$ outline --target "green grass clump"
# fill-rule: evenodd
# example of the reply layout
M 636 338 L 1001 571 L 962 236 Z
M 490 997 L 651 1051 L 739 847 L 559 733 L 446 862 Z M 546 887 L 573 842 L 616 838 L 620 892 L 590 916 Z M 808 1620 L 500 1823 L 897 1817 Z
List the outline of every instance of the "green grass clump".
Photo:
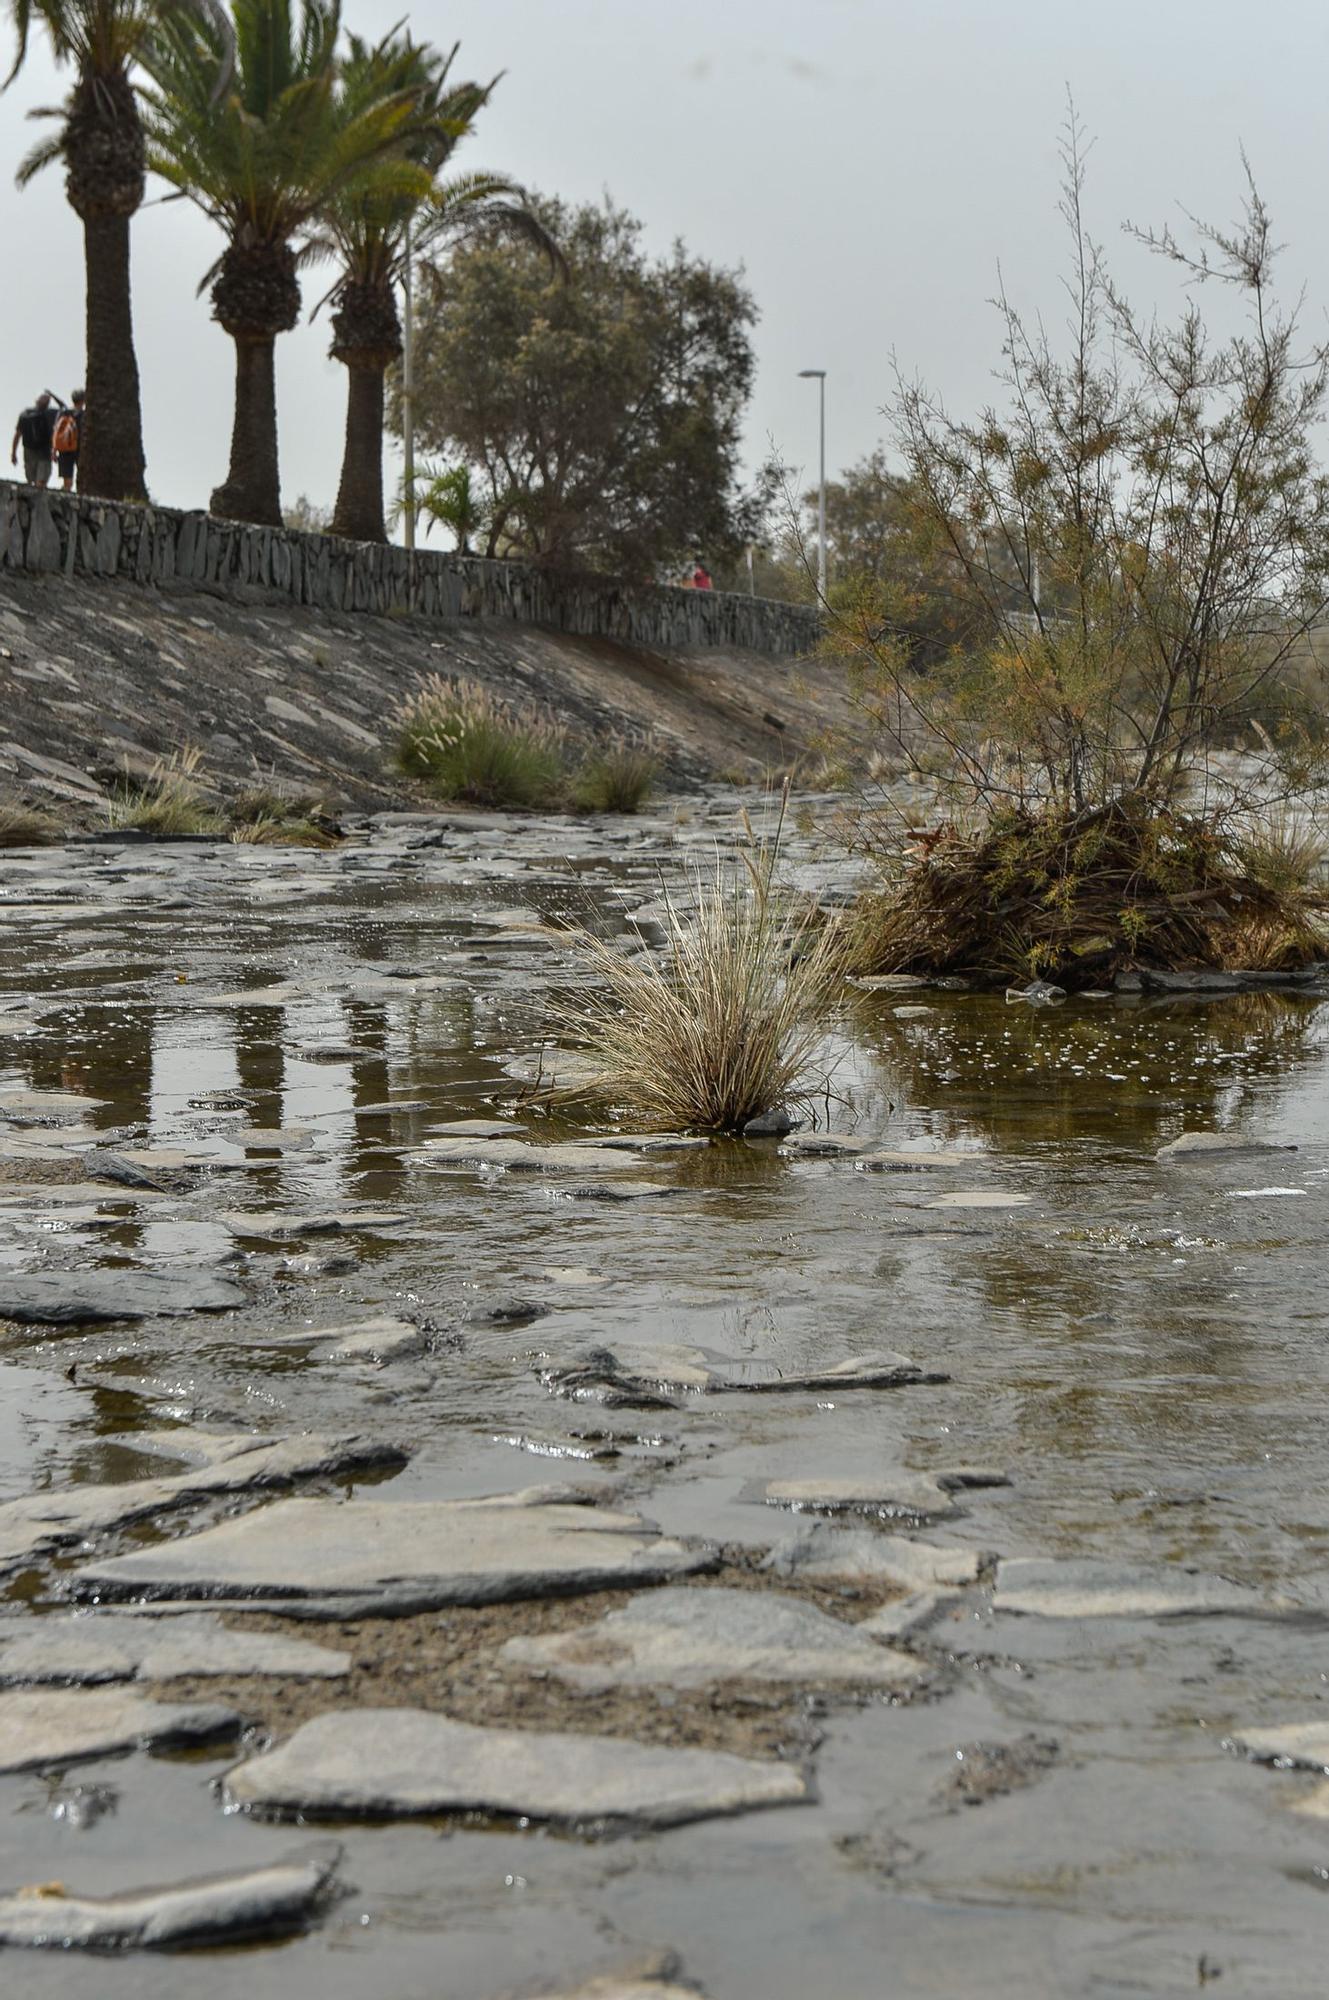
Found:
M 48 844 L 60 838 L 60 829 L 56 821 L 47 814 L 18 800 L 0 800 L 0 848 L 17 848 Z
M 400 711 L 397 759 L 401 770 L 424 781 L 437 798 L 491 806 L 549 809 L 562 802 L 566 784 L 567 756 L 566 732 L 530 708 L 503 702 L 475 684 L 432 676 Z
M 717 857 L 713 868 L 696 871 L 686 913 L 665 895 L 667 943 L 662 954 L 628 956 L 584 928 L 571 937 L 592 982 L 558 1009 L 558 1028 L 588 1053 L 591 1062 L 575 1094 L 609 1097 L 644 1123 L 671 1130 L 739 1131 L 752 1116 L 786 1105 L 804 1091 L 815 1066 L 826 1019 L 844 987 L 843 947 L 838 929 L 824 923 L 814 904 L 788 895 L 778 878 L 784 813 L 772 840 L 759 844 L 751 838 L 737 859 Z
M 309 818 L 267 814 L 259 814 L 251 817 L 237 819 L 231 824 L 229 838 L 233 844 L 283 846 L 325 849 L 336 847 L 339 838 L 326 824 Z
M 205 798 L 196 776 L 201 762 L 201 751 L 188 748 L 156 761 L 145 780 L 138 784 L 126 778 L 116 789 L 107 803 L 108 824 L 115 830 L 136 830 L 167 838 L 206 834 L 225 834 L 225 820 Z
M 645 746 L 617 741 L 592 749 L 573 776 L 570 795 L 573 808 L 579 812 L 632 814 L 639 811 L 658 777 L 658 760 Z
M 1232 842 L 1233 852 L 1249 876 L 1262 888 L 1279 896 L 1306 890 L 1323 872 L 1329 856 L 1329 843 L 1308 820 L 1283 809 L 1272 809 L 1265 815 L 1251 818 Z

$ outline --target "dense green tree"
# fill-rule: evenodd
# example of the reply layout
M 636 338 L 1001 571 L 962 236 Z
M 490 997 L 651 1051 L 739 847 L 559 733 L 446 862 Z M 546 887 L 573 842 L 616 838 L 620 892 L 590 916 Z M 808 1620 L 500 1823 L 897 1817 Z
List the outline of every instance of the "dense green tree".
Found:
M 641 580 L 698 552 L 715 564 L 745 540 L 738 477 L 740 430 L 755 368 L 750 333 L 757 311 L 740 274 L 688 256 L 681 243 L 661 261 L 646 256 L 638 221 L 611 204 L 575 208 L 540 199 L 535 212 L 567 257 L 567 282 L 529 242 L 466 240 L 438 260 L 417 312 L 416 418 L 425 448 L 471 465 L 480 481 L 489 518 L 486 553 L 514 552 L 551 565 L 586 565 Z
M 10 0 L 18 48 L 9 82 L 23 65 L 34 20 L 45 26 L 57 64 L 72 64 L 77 78 L 63 106 L 46 114 L 60 119 L 60 130 L 31 150 L 18 172 L 21 187 L 41 168 L 58 160 L 65 165 L 67 198 L 83 225 L 86 281 L 86 414 L 80 450 L 80 489 L 113 500 L 145 498 L 145 471 L 139 377 L 133 337 L 130 262 L 130 220 L 142 203 L 145 180 L 145 139 L 133 75 L 149 37 L 175 15 L 190 14 L 209 23 L 209 63 L 199 82 L 205 99 L 211 102 L 226 74 L 232 44 L 229 20 L 215 0 Z
M 214 513 L 275 526 L 281 523 L 274 365 L 275 338 L 295 325 L 302 305 L 298 273 L 305 233 L 337 190 L 363 172 L 366 163 L 400 151 L 416 111 L 417 92 L 405 87 L 350 109 L 338 96 L 339 0 L 299 0 L 298 18 L 290 0 L 234 0 L 236 58 L 233 82 L 219 103 L 212 90 L 220 48 L 220 28 L 213 19 L 174 13 L 161 27 L 143 58 L 155 85 L 144 107 L 151 167 L 201 208 L 226 233 L 226 249 L 202 281 L 211 285 L 214 316 L 234 341 L 236 353 L 235 407 L 228 477 L 210 498 Z

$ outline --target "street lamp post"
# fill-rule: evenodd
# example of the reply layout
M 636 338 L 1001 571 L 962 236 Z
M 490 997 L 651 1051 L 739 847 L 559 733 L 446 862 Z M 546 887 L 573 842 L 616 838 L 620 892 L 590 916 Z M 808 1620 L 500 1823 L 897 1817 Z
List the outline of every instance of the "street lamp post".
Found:
M 827 584 L 826 487 L 825 454 L 825 389 L 826 371 L 822 369 L 806 369 L 799 372 L 800 379 L 817 379 L 819 383 L 819 493 L 818 516 L 818 592 L 820 600 L 825 601 Z
M 402 274 L 403 296 L 402 413 L 404 453 L 403 480 L 403 522 L 405 546 L 409 551 L 415 548 L 416 508 L 414 449 L 413 374 L 413 282 L 411 228 L 409 219 L 405 229 Z

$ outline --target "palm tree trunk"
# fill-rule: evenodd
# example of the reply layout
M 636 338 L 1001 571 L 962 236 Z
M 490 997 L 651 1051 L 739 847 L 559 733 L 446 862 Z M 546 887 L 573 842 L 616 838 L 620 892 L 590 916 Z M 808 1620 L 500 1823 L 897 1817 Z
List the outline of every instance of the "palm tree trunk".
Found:
M 275 336 L 233 334 L 236 354 L 235 401 L 228 479 L 211 495 L 210 510 L 217 515 L 259 525 L 281 527 L 274 356 Z
M 108 500 L 146 500 L 146 492 L 139 377 L 133 340 L 130 269 L 130 216 L 103 212 L 84 216 L 86 288 L 86 412 L 80 445 L 79 491 Z
M 358 541 L 386 543 L 383 499 L 382 452 L 385 368 L 349 364 L 344 454 L 336 506 L 330 532 Z

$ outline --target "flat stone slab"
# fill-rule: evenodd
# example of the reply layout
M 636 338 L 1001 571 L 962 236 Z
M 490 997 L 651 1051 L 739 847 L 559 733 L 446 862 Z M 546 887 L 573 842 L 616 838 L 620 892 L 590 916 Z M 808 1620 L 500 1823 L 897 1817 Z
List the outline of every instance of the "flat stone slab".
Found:
M 858 1630 L 796 1599 L 777 1594 L 734 1589 L 682 1588 L 658 1591 L 611 1612 L 593 1624 L 569 1631 L 511 1639 L 500 1649 L 500 1662 L 546 1671 L 586 1692 L 639 1686 L 700 1687 L 723 1681 L 758 1681 L 813 1686 L 849 1683 L 896 1689 L 916 1684 L 924 1675 L 917 1662 L 862 1637 Z
M 980 1190 L 957 1190 L 938 1196 L 925 1205 L 932 1210 L 978 1209 L 1007 1209 L 1027 1205 L 1033 1200 L 1028 1194 L 996 1189 Z
M 910 1592 L 976 1584 L 985 1561 L 981 1551 L 950 1544 L 929 1544 L 867 1529 L 850 1529 L 825 1521 L 810 1521 L 774 1546 L 763 1560 L 762 1569 L 776 1577 L 792 1580 L 836 1580 L 891 1584 Z
M 657 1975 L 651 1971 L 602 1974 L 573 1989 L 564 1988 L 537 1996 L 537 2000 L 700 2000 L 697 1987 L 677 1984 L 670 1969 L 664 1969 Z
M 316 1605 L 315 1616 L 370 1615 L 376 1610 L 425 1610 L 449 1604 L 476 1604 L 659 1582 L 714 1566 L 714 1555 L 662 1537 L 637 1515 L 566 1501 L 566 1489 L 534 1489 L 491 1498 L 459 1501 L 287 1500 L 176 1541 L 84 1566 L 77 1574 L 78 1593 L 121 1597 L 141 1594 L 187 1599 L 279 1599 Z
M 1297 1151 L 1296 1145 L 1281 1144 L 1232 1132 L 1195 1131 L 1183 1133 L 1160 1149 L 1155 1157 L 1160 1160 L 1176 1159 L 1200 1160 L 1231 1155 L 1253 1154 Z
M 68 1690 L 19 1690 L 0 1693 L 0 1774 L 91 1760 L 139 1747 L 200 1745 L 239 1733 L 244 1720 L 232 1709 L 208 1704 L 172 1704 L 155 1702 L 129 1689 L 118 1687 Z
M 859 1155 L 854 1162 L 855 1170 L 863 1172 L 911 1172 L 938 1169 L 974 1169 L 977 1157 L 971 1152 L 938 1149 L 933 1151 L 902 1149 L 878 1149 Z
M 840 1512 L 928 1517 L 955 1512 L 954 1493 L 964 1489 L 1009 1485 L 1007 1475 L 994 1469 L 962 1467 L 925 1474 L 890 1468 L 879 1475 L 833 1475 L 767 1482 L 762 1496 L 768 1504 L 832 1513 Z
M 378 1363 L 416 1357 L 426 1352 L 428 1343 L 419 1329 L 410 1322 L 393 1316 L 384 1316 L 336 1329 L 327 1329 L 318 1337 L 328 1342 L 319 1352 L 331 1360 Z
M 431 1160 L 478 1168 L 502 1168 L 514 1172 L 578 1173 L 585 1172 L 624 1172 L 636 1164 L 633 1152 L 609 1146 L 571 1142 L 536 1145 L 519 1138 L 475 1138 L 455 1135 L 446 1137 L 432 1136 L 422 1142 L 421 1152 Z
M 246 1304 L 245 1293 L 231 1281 L 204 1271 L 151 1272 L 120 1269 L 108 1269 L 83 1272 L 51 1272 L 25 1276 L 0 1273 L 0 1318 L 26 1323 L 65 1325 L 231 1310 Z
M 398 1212 L 365 1209 L 322 1212 L 310 1215 L 293 1214 L 289 1211 L 224 1211 L 214 1217 L 236 1237 L 272 1241 L 289 1241 L 311 1236 L 360 1231 L 370 1233 L 389 1231 L 406 1225 L 411 1218 Z
M 592 1349 L 566 1363 L 541 1366 L 539 1373 L 544 1386 L 555 1394 L 608 1405 L 642 1403 L 692 1393 L 826 1391 L 860 1388 L 892 1388 L 924 1383 L 944 1383 L 949 1377 L 893 1352 L 881 1352 L 853 1358 L 824 1367 L 782 1369 L 775 1363 L 749 1358 L 728 1358 L 699 1348 L 661 1347 L 657 1348 Z
M 1232 1741 L 1237 1748 L 1258 1762 L 1283 1764 L 1294 1768 L 1313 1769 L 1329 1772 L 1329 1717 L 1306 1722 L 1278 1724 L 1234 1733 Z
M 152 1448 L 203 1460 L 185 1472 L 160 1478 L 40 1491 L 0 1505 L 0 1574 L 71 1544 L 168 1510 L 193 1505 L 217 1494 L 278 1489 L 303 1479 L 401 1467 L 409 1455 L 396 1445 L 354 1434 L 339 1438 L 317 1435 L 270 1439 L 246 1435 L 238 1438 L 188 1431 L 153 1433 Z
M 284 1935 L 302 1929 L 327 1892 L 340 1857 L 340 1848 L 325 1844 L 248 1871 L 126 1891 L 109 1896 L 79 1896 L 53 1884 L 0 1895 L 0 1945 L 68 1950 L 166 1949 Z
M 217 1616 L 202 1613 L 163 1618 L 107 1613 L 23 1620 L 21 1629 L 8 1636 L 8 1626 L 0 1626 L 0 1685 L 96 1685 L 133 1680 L 156 1680 L 182 1676 L 275 1675 L 287 1678 L 340 1678 L 350 1673 L 351 1656 L 307 1641 L 276 1634 L 231 1630 Z
M 793 1765 L 752 1761 L 723 1753 L 642 1745 L 623 1739 L 485 1728 L 410 1709 L 364 1709 L 320 1716 L 302 1725 L 284 1745 L 233 1767 L 223 1782 L 226 1804 L 279 1816 L 354 1818 L 469 1813 L 520 1818 L 588 1830 L 619 1825 L 661 1827 L 763 1807 L 804 1802 L 810 1795 L 806 1779 Z
M 1231 1613 L 1258 1615 L 1289 1608 L 1286 1600 L 1269 1598 L 1256 1591 L 1178 1564 L 1137 1565 L 1089 1559 L 1015 1558 L 998 1562 L 994 1606 L 998 1611 L 1064 1618 L 1121 1617 L 1158 1617 Z

